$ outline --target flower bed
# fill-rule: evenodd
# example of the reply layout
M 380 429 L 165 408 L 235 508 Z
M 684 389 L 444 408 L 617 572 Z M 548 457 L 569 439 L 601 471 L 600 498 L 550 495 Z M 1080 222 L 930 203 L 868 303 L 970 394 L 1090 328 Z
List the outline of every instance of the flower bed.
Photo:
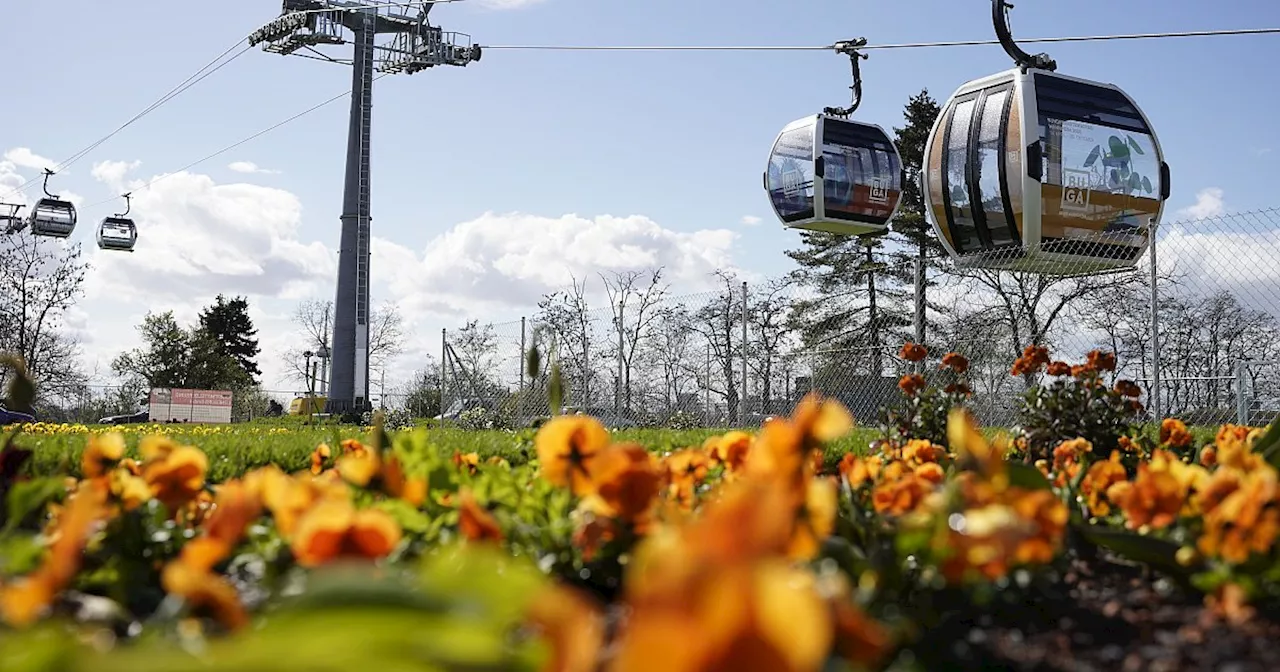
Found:
M 1275 429 L 1223 426 L 1204 446 L 1177 420 L 1165 420 L 1153 437 L 1135 428 L 1142 409 L 1132 383 L 1107 382 L 1115 358 L 1096 352 L 1074 367 L 1029 347 L 1011 373 L 1031 379 L 1017 435 L 986 438 L 965 410 L 967 361 L 955 354 L 944 357 L 945 388 L 931 390 L 917 374 L 901 380 L 905 402 L 888 412 L 869 450 L 826 461 L 822 448 L 853 430 L 853 419 L 839 403 L 810 395 L 789 418 L 772 418 L 755 433 L 732 431 L 663 455 L 615 437 L 590 416 L 557 416 L 538 430 L 528 465 L 456 451 L 423 429 L 317 446 L 298 474 L 267 466 L 211 486 L 208 455 L 173 436 L 144 436 L 133 454 L 118 433 L 91 434 L 75 477 L 30 473 L 21 436 L 7 437 L 0 465 L 0 670 L 326 670 L 377 669 L 729 670 L 908 669 L 1224 669 L 1276 669 L 1271 611 L 1280 590 L 1275 538 L 1280 532 L 1280 436 Z M 902 357 L 922 362 L 924 348 L 908 344 Z

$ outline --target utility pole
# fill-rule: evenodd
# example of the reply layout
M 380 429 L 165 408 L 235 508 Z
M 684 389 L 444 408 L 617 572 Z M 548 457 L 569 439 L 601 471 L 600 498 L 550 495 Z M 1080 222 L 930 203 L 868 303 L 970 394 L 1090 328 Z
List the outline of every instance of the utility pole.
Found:
M 331 356 L 329 345 L 330 340 L 329 323 L 331 308 L 325 310 L 322 320 L 321 342 L 319 350 L 317 354 L 321 361 L 321 370 L 319 382 L 321 396 L 327 396 L 328 392 L 328 385 L 329 363 Z
M 1150 347 L 1152 354 L 1152 386 L 1149 401 L 1150 409 L 1157 424 L 1163 420 L 1161 380 L 1161 359 L 1159 329 L 1159 305 L 1157 251 L 1157 220 L 1153 216 L 1149 221 L 1148 233 L 1149 237 L 1150 287 Z
M 748 367 L 748 322 L 749 318 L 748 303 L 748 282 L 742 281 L 742 303 L 741 310 L 742 332 L 741 359 L 742 370 L 741 393 L 741 399 L 739 405 L 739 424 L 742 428 L 747 426 Z
M 619 298 L 615 321 L 617 336 L 617 369 L 615 391 L 615 413 L 621 414 L 622 406 L 624 367 L 624 312 L 625 306 L 624 299 Z
M 261 44 L 266 52 L 288 55 L 301 51 L 300 55 L 352 66 L 352 89 L 346 160 L 340 244 L 329 391 L 326 412 L 336 415 L 370 410 L 369 354 L 370 220 L 370 159 L 372 88 L 375 69 L 383 74 L 413 73 L 439 65 L 464 66 L 481 58 L 480 47 L 471 45 L 469 36 L 430 25 L 427 17 L 437 0 L 417 0 L 394 5 L 363 0 L 283 0 L 281 15 L 254 32 L 249 39 L 250 46 Z M 324 55 L 318 48 L 326 45 L 343 46 L 350 43 L 355 46 L 350 60 Z M 392 37 L 379 43 L 382 34 Z M 416 11 L 416 15 L 398 13 Z

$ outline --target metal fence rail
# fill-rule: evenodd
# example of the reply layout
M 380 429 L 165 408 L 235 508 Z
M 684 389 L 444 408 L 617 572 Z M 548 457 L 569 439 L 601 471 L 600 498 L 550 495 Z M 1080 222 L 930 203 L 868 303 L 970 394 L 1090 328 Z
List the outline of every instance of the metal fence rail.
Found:
M 875 423 L 881 407 L 899 401 L 898 379 L 917 369 L 897 356 L 904 341 L 923 341 L 931 351 L 922 371 L 935 373 L 942 354 L 953 350 L 969 358 L 972 406 L 985 424 L 1014 425 L 1018 400 L 1030 381 L 1010 374 L 1011 364 L 1027 345 L 1046 345 L 1055 359 L 1079 363 L 1092 348 L 1115 352 L 1118 362 L 1116 377 L 1137 381 L 1152 416 L 1178 417 L 1195 424 L 1269 422 L 1280 410 L 1280 265 L 1280 211 L 1268 210 L 1139 227 L 1124 236 L 1063 231 L 1061 239 L 1041 243 L 1056 254 L 1052 265 L 1017 248 L 990 253 L 978 264 L 888 243 L 865 252 L 865 259 L 837 277 L 787 276 L 751 285 L 723 272 L 716 277 L 717 291 L 682 296 L 667 291 L 646 304 L 638 292 L 593 305 L 578 287 L 550 296 L 522 320 L 497 324 L 471 323 L 442 334 L 439 388 L 446 417 L 475 408 L 517 426 L 545 411 L 548 363 L 554 357 L 562 372 L 566 403 L 621 425 L 754 425 L 770 414 L 786 413 L 810 389 L 840 398 L 862 423 Z M 536 344 L 544 355 L 538 373 L 528 376 L 523 355 Z M 1115 258 L 1136 254 L 1129 263 L 1107 270 Z M 1025 270 L 1037 264 L 1052 274 Z

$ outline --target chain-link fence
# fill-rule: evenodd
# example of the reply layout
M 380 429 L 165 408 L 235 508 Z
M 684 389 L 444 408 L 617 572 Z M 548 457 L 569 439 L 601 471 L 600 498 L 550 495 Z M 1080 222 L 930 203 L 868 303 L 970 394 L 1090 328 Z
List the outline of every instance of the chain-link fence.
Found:
M 1280 323 L 1280 211 L 1265 211 L 1173 222 L 1116 233 L 1093 234 L 1065 227 L 1044 231 L 1038 248 L 1015 245 L 980 253 L 965 251 L 960 258 L 899 242 L 850 240 L 812 270 L 749 285 L 726 273 L 716 274 L 716 291 L 683 296 L 639 273 L 612 287 L 605 307 L 593 307 L 581 285 L 548 296 L 523 320 L 499 324 L 472 323 L 445 332 L 441 345 L 440 398 L 445 417 L 456 418 L 475 407 L 516 426 L 545 414 L 549 359 L 558 360 L 567 408 L 593 413 L 613 425 L 755 425 L 766 416 L 788 412 L 811 389 L 841 399 L 862 423 L 875 422 L 882 407 L 900 400 L 899 377 L 918 369 L 897 355 L 904 341 L 923 342 L 931 350 L 922 372 L 936 372 L 942 354 L 953 350 L 968 357 L 972 406 L 986 425 L 1015 425 L 1019 399 L 1033 380 L 1011 375 L 1010 366 L 1027 345 L 1046 345 L 1056 360 L 1079 363 L 1092 348 L 1116 353 L 1118 377 L 1138 382 L 1151 415 L 1179 417 L 1193 424 L 1266 423 L 1280 412 Z M 972 231 L 969 239 L 946 240 L 948 246 L 980 251 L 984 242 Z M 543 358 L 531 376 L 524 355 L 536 345 Z

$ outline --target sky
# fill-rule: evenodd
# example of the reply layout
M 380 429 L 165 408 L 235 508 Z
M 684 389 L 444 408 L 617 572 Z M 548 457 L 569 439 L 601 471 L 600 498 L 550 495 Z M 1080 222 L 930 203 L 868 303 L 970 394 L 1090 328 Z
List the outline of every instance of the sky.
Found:
M 440 352 L 440 331 L 474 319 L 499 321 L 534 315 L 539 295 L 600 272 L 664 266 L 677 294 L 706 291 L 717 268 L 735 271 L 750 279 L 786 273 L 799 235 L 778 225 L 760 183 L 771 143 L 787 122 L 848 101 L 848 58 L 829 52 L 604 52 L 491 49 L 479 63 L 386 77 L 375 84 L 372 151 L 373 301 L 399 307 L 411 336 L 395 370 L 406 375 Z M 345 98 L 181 173 L 183 167 L 349 89 L 349 67 L 262 52 L 255 48 L 108 140 L 55 177 L 50 187 L 83 208 L 75 235 L 91 265 L 85 296 L 68 318 L 96 384 L 112 384 L 110 360 L 137 344 L 135 327 L 148 310 L 171 310 L 186 323 L 218 293 L 248 296 L 260 334 L 262 381 L 268 390 L 295 391 L 280 355 L 297 337 L 287 317 L 300 299 L 333 297 L 348 109 Z M 0 44 L 0 79 L 10 92 L 0 110 L 0 195 L 104 137 L 280 11 L 278 1 L 173 2 L 169 0 L 6 0 L 0 4 L 0 25 L 50 27 L 10 32 Z M 1064 74 L 1116 83 L 1137 100 L 1152 121 L 1172 170 L 1171 216 L 1201 216 L 1278 206 L 1272 166 L 1280 146 L 1271 64 L 1280 59 L 1280 35 L 1025 45 L 1029 52 L 1049 51 Z M 791 0 L 785 4 L 760 0 L 470 0 L 436 6 L 432 21 L 484 45 L 822 45 L 861 36 L 873 44 L 993 38 L 987 0 Z M 1153 0 L 1016 3 L 1014 36 L 1029 37 L 1279 27 L 1280 4 Z M 900 127 L 904 103 L 924 88 L 941 104 L 963 83 L 1012 65 L 998 45 L 875 51 L 863 62 L 864 100 L 854 118 Z M 122 209 L 118 195 L 131 189 L 140 239 L 133 255 L 99 251 L 92 240 L 98 220 Z M 37 198 L 39 184 L 8 201 Z

